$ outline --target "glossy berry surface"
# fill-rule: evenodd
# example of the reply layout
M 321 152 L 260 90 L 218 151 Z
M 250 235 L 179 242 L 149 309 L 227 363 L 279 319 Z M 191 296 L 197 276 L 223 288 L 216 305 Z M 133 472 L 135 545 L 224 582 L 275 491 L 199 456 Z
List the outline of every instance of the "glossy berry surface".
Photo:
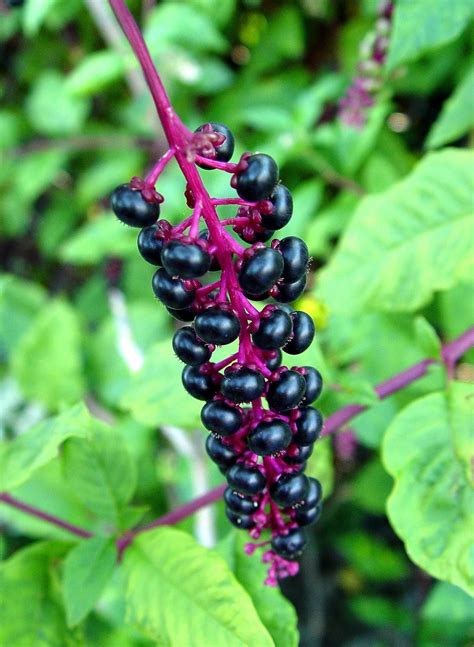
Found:
M 280 282 L 278 286 L 278 300 L 282 303 L 290 303 L 296 300 L 303 293 L 306 286 L 307 279 L 305 274 L 293 282 L 289 283 L 285 281 Z
M 306 385 L 306 389 L 304 397 L 302 401 L 303 404 L 310 404 L 319 398 L 323 387 L 323 380 L 321 374 L 316 368 L 309 366 L 302 367 Z
M 142 228 L 152 225 L 158 220 L 160 213 L 160 208 L 158 203 L 147 202 L 143 197 L 141 192 L 130 188 L 126 183 L 114 189 L 110 197 L 111 207 L 118 219 L 129 226 Z
M 183 322 L 190 322 L 194 321 L 197 313 L 192 306 L 190 306 L 180 309 L 176 309 L 165 306 L 168 313 L 176 319 Z
M 291 194 L 285 185 L 278 184 L 268 199 L 272 204 L 273 208 L 270 214 L 262 214 L 262 225 L 267 228 L 273 230 L 278 230 L 286 226 L 290 220 L 293 212 L 293 200 Z
M 239 430 L 242 424 L 243 418 L 241 411 L 237 408 L 230 405 L 222 401 L 217 400 L 206 403 L 201 412 L 201 419 L 204 426 L 209 430 L 221 436 L 228 436 L 233 434 Z
M 321 516 L 322 508 L 322 504 L 312 508 L 307 509 L 303 509 L 297 508 L 294 513 L 294 519 L 299 526 L 308 526 L 313 524 L 317 522 Z
M 229 486 L 236 491 L 250 496 L 259 494 L 263 491 L 266 485 L 266 481 L 265 477 L 259 469 L 255 467 L 245 465 L 241 463 L 238 463 L 231 466 L 226 475 Z
M 224 492 L 224 500 L 228 508 L 238 513 L 250 515 L 254 513 L 259 504 L 256 501 L 247 496 L 242 495 L 233 490 L 229 487 L 227 487 Z
M 288 465 L 297 466 L 305 463 L 313 453 L 313 445 L 300 446 L 297 444 L 292 442 L 288 448 L 287 452 L 283 458 L 284 462 L 288 464 Z
M 300 414 L 295 424 L 297 430 L 293 438 L 295 443 L 301 446 L 312 445 L 319 437 L 323 427 L 323 418 L 319 410 L 309 406 L 301 409 Z
M 238 528 L 247 529 L 252 529 L 255 525 L 255 521 L 248 515 L 238 513 L 232 510 L 233 509 L 226 508 L 225 512 L 227 517 L 232 524 Z
M 209 269 L 211 261 L 210 255 L 198 245 L 173 240 L 169 242 L 164 246 L 161 254 L 162 265 L 171 276 L 176 276 L 187 279 L 197 278 L 205 274 Z
M 235 451 L 232 446 L 224 444 L 221 439 L 215 437 L 214 435 L 210 434 L 206 440 L 206 450 L 209 456 L 219 467 L 228 468 L 234 464 L 239 456 L 239 453 Z
M 279 477 L 279 479 L 270 486 L 270 493 L 272 500 L 280 506 L 284 508 L 293 506 L 304 500 L 309 488 L 309 480 L 304 474 L 284 474 Z
M 238 337 L 240 330 L 240 323 L 238 318 L 233 313 L 218 306 L 213 306 L 198 314 L 195 320 L 195 329 L 199 337 L 208 343 L 219 345 L 225 345 L 230 343 Z
M 281 373 L 278 379 L 270 384 L 267 395 L 267 400 L 271 409 L 275 411 L 286 411 L 297 406 L 303 397 L 305 389 L 305 382 L 303 376 L 292 370 L 286 370 Z
M 198 400 L 210 400 L 216 393 L 218 388 L 211 375 L 204 374 L 200 371 L 200 367 L 186 366 L 182 373 L 182 383 L 188 393 Z
M 242 265 L 238 276 L 240 285 L 248 294 L 259 295 L 271 289 L 282 275 L 283 269 L 283 260 L 282 255 L 277 251 L 269 247 L 258 249 L 253 255 L 245 259 Z
M 293 335 L 289 342 L 284 346 L 283 350 L 289 354 L 300 354 L 310 346 L 314 338 L 315 332 L 315 327 L 312 318 L 306 313 L 302 311 L 295 311 L 291 316 L 293 324 Z
M 298 508 L 300 510 L 313 508 L 320 504 L 322 500 L 323 494 L 322 486 L 319 480 L 311 477 L 307 480 L 309 481 L 309 486 L 306 494 L 304 498 L 303 502 L 301 502 Z
M 190 326 L 185 326 L 175 332 L 172 343 L 173 349 L 179 359 L 189 366 L 198 366 L 208 361 L 211 356 L 211 350 L 207 345 L 197 338 L 194 328 Z
M 307 247 L 303 240 L 294 236 L 290 236 L 281 240 L 279 244 L 279 249 L 284 261 L 284 267 L 282 275 L 283 279 L 289 283 L 296 281 L 306 274 L 306 271 L 309 260 L 309 252 Z
M 281 309 L 276 308 L 267 316 L 261 316 L 257 331 L 253 333 L 252 340 L 257 347 L 266 350 L 275 350 L 281 348 L 288 340 L 292 332 L 292 321 L 288 313 Z
M 155 272 L 152 281 L 152 288 L 157 298 L 165 305 L 177 310 L 190 306 L 194 302 L 195 289 L 188 290 L 184 285 L 182 279 L 171 277 L 163 267 Z
M 214 146 L 215 152 L 214 160 L 226 162 L 230 160 L 234 152 L 235 144 L 234 136 L 228 127 L 223 124 L 215 122 L 209 122 L 202 125 L 195 130 L 195 132 L 215 132 L 224 135 L 225 139 L 223 143 Z M 204 164 L 200 164 L 201 168 L 208 169 L 213 168 Z
M 138 235 L 137 244 L 140 255 L 149 263 L 158 266 L 162 264 L 161 259 L 161 253 L 164 245 L 164 241 L 156 237 L 157 229 L 156 225 L 151 225 L 151 226 L 143 228 Z
M 242 367 L 225 375 L 221 384 L 221 392 L 225 398 L 236 403 L 250 402 L 261 396 L 265 388 L 265 382 L 263 377 L 259 372 L 246 367 Z
M 281 365 L 282 361 L 282 352 L 279 350 L 275 350 L 277 351 L 272 351 L 273 356 L 265 360 L 265 363 L 268 369 L 273 372 L 274 371 L 278 369 Z
M 287 535 L 278 535 L 273 538 L 271 543 L 274 551 L 279 555 L 285 558 L 293 558 L 299 556 L 305 548 L 306 542 L 306 537 L 304 531 L 298 528 L 290 530 Z
M 260 456 L 265 456 L 274 454 L 282 451 L 287 448 L 291 441 L 291 430 L 288 424 L 280 420 L 273 420 L 269 421 L 261 421 L 248 436 L 248 446 L 251 451 Z
M 236 189 L 238 194 L 241 198 L 250 202 L 256 202 L 265 199 L 270 196 L 278 181 L 278 177 L 279 173 L 277 165 L 273 158 L 265 154 L 254 154 L 246 159 L 247 167 L 244 171 L 238 174 L 236 184 Z

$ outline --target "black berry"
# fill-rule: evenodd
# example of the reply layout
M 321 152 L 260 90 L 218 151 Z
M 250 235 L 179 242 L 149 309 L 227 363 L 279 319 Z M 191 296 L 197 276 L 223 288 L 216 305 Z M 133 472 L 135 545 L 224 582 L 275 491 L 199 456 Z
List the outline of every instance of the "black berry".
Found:
M 259 326 L 256 332 L 252 336 L 253 341 L 256 346 L 264 350 L 275 350 L 281 348 L 288 340 L 292 332 L 292 321 L 289 315 L 279 308 L 275 308 L 268 316 L 264 316 L 260 318 Z
M 291 430 L 288 424 L 280 420 L 273 420 L 269 421 L 261 421 L 255 428 L 248 437 L 248 445 L 252 452 L 258 455 L 263 456 L 271 455 L 285 449 L 291 443 Z
M 232 132 L 223 124 L 215 122 L 208 122 L 207 124 L 203 124 L 194 131 L 197 132 L 216 132 L 225 136 L 225 141 L 219 145 L 214 145 L 215 153 L 214 160 L 225 162 L 229 161 L 233 155 L 235 144 L 234 138 Z M 200 167 L 204 169 L 213 169 L 209 166 L 204 164 L 199 164 Z
M 296 509 L 294 513 L 294 519 L 299 526 L 307 526 L 315 523 L 319 518 L 321 514 L 322 510 L 322 504 L 312 508 L 306 509 Z
M 277 370 L 280 366 L 282 362 L 282 352 L 279 350 L 277 350 L 272 352 L 272 357 L 269 358 L 264 361 L 266 365 L 269 370 L 273 371 Z
M 270 495 L 273 501 L 279 506 L 283 508 L 287 508 L 295 505 L 304 500 L 309 488 L 309 479 L 303 474 L 291 474 L 285 473 L 280 476 L 277 481 L 272 484 L 270 488 Z
M 233 465 L 239 456 L 239 454 L 230 446 L 223 443 L 222 440 L 211 434 L 206 438 L 206 450 L 210 458 L 221 468 L 227 468 Z
M 227 487 L 224 492 L 224 500 L 228 508 L 238 513 L 249 515 L 255 512 L 259 504 L 251 498 L 240 494 L 236 492 L 229 487 Z
M 295 281 L 290 283 L 283 281 L 278 285 L 278 300 L 282 303 L 290 303 L 296 300 L 304 291 L 306 284 L 307 278 L 305 274 Z
M 308 249 L 304 241 L 297 237 L 293 236 L 289 236 L 281 240 L 279 244 L 279 249 L 283 257 L 284 263 L 284 268 L 282 276 L 285 281 L 289 283 L 296 281 L 305 275 L 309 259 L 309 254 Z
M 266 484 L 266 480 L 264 476 L 257 467 L 249 466 L 240 463 L 232 465 L 226 475 L 229 486 L 240 493 L 252 496 L 261 493 L 265 488 Z
M 164 267 L 171 276 L 178 276 L 185 279 L 197 278 L 203 275 L 209 270 L 211 259 L 209 254 L 197 244 L 185 243 L 181 241 L 174 240 L 168 242 L 164 247 L 161 254 L 162 263 Z
M 313 445 L 301 446 L 292 443 L 288 448 L 286 453 L 283 459 L 288 465 L 300 465 L 305 463 L 313 452 Z
M 216 256 L 212 254 L 211 255 L 210 254 L 211 258 L 209 269 L 208 271 L 219 271 L 221 268 L 218 260 Z M 199 239 L 209 242 L 210 238 L 209 231 L 206 229 L 201 231 L 199 235 Z
M 200 367 L 186 366 L 182 373 L 182 383 L 188 393 L 198 400 L 210 400 L 216 394 L 218 387 L 211 375 L 201 373 Z
M 293 408 L 297 406 L 303 397 L 305 388 L 305 382 L 303 376 L 292 370 L 286 370 L 281 373 L 278 379 L 270 384 L 267 395 L 267 400 L 270 408 L 276 411 L 285 411 Z
M 189 306 L 193 303 L 195 294 L 195 289 L 186 289 L 181 279 L 171 277 L 164 268 L 160 268 L 153 276 L 152 283 L 152 287 L 155 294 L 166 306 L 177 310 L 185 308 Z
M 146 261 L 154 265 L 158 266 L 162 264 L 161 259 L 161 254 L 164 244 L 164 240 L 156 237 L 157 229 L 156 225 L 151 225 L 151 226 L 143 228 L 138 235 L 137 244 L 139 252 Z
M 311 477 L 308 479 L 309 483 L 308 490 L 304 498 L 303 502 L 300 503 L 298 507 L 299 510 L 307 510 L 315 507 L 319 505 L 322 500 L 323 493 L 322 486 L 319 480 Z
M 302 401 L 303 404 L 310 404 L 319 398 L 322 390 L 323 384 L 322 376 L 316 368 L 309 366 L 303 366 L 303 373 L 306 384 L 306 388 L 305 395 Z
M 255 523 L 252 518 L 248 515 L 244 514 L 240 514 L 226 507 L 226 515 L 229 520 L 232 524 L 238 528 L 245 529 L 250 529 L 254 527 Z
M 159 203 L 153 202 L 147 202 L 143 197 L 141 191 L 131 189 L 126 183 L 116 188 L 111 195 L 111 207 L 115 214 L 121 221 L 130 226 L 142 228 L 154 224 L 159 217 L 160 211 Z
M 291 316 L 293 323 L 293 335 L 290 341 L 284 346 L 283 350 L 287 353 L 295 355 L 301 353 L 309 347 L 314 339 L 315 331 L 315 327 L 312 318 L 306 313 L 302 311 L 294 311 Z
M 167 310 L 171 316 L 180 321 L 186 322 L 190 322 L 194 320 L 197 313 L 191 305 L 185 308 L 180 309 L 176 309 L 166 306 Z
M 297 431 L 293 438 L 295 443 L 301 446 L 311 445 L 317 440 L 322 430 L 323 424 L 323 419 L 320 411 L 311 407 L 301 408 L 300 415 L 296 421 L 296 427 Z
M 278 535 L 273 538 L 271 544 L 274 551 L 279 555 L 287 559 L 291 559 L 300 555 L 306 546 L 306 537 L 304 531 L 298 528 L 293 528 L 285 535 Z
M 268 199 L 272 203 L 273 207 L 271 214 L 261 214 L 262 225 L 267 228 L 275 230 L 278 230 L 286 226 L 290 220 L 293 212 L 293 202 L 291 194 L 285 185 L 278 184 Z
M 242 367 L 236 370 L 230 371 L 223 379 L 221 385 L 221 393 L 229 400 L 236 403 L 250 402 L 261 396 L 265 388 L 265 382 L 263 376 L 257 371 L 244 367 Z
M 197 338 L 195 331 L 191 326 L 185 326 L 175 332 L 172 342 L 173 348 L 178 358 L 186 364 L 193 366 L 198 366 L 208 361 L 211 356 L 211 350 L 207 345 Z
M 245 259 L 239 272 L 239 282 L 242 288 L 247 294 L 259 295 L 271 289 L 281 276 L 283 269 L 283 259 L 281 255 L 277 250 L 270 248 L 263 248 L 257 250 L 253 255 Z
M 240 332 L 240 324 L 239 320 L 233 313 L 218 306 L 212 306 L 197 315 L 195 322 L 195 329 L 199 337 L 208 343 L 219 345 L 229 344 L 237 338 Z
M 233 434 L 241 428 L 243 419 L 240 409 L 233 407 L 223 401 L 215 400 L 217 401 L 207 402 L 204 406 L 201 412 L 201 419 L 204 426 L 209 430 L 221 436 L 228 436 Z
M 247 168 L 237 175 L 236 189 L 239 196 L 243 199 L 252 202 L 256 202 L 267 198 L 272 192 L 278 181 L 278 167 L 273 158 L 265 154 L 255 154 L 250 156 L 246 159 Z

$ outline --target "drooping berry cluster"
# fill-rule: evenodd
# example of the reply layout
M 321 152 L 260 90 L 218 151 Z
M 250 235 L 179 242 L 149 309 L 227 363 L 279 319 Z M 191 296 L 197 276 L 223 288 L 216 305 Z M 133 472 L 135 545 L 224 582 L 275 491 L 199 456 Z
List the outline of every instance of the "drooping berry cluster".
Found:
M 245 153 L 236 165 L 229 162 L 235 148 L 232 133 L 223 124 L 209 123 L 190 133 L 184 144 L 187 161 L 204 169 L 218 169 L 232 174 L 231 185 L 239 196 L 234 198 L 212 198 L 197 194 L 188 180 L 186 200 L 193 213 L 176 227 L 159 217 L 162 197 L 154 188 L 159 174 L 176 153 L 170 148 L 144 181 L 137 178 L 113 191 L 111 205 L 118 218 L 128 225 L 139 227 L 138 250 L 145 260 L 158 267 L 152 279 L 153 292 L 175 318 L 188 324 L 178 329 L 173 338 L 174 352 L 185 365 L 181 379 L 188 394 L 204 402 L 201 414 L 202 423 L 210 433 L 205 444 L 209 455 L 226 477 L 228 485 L 224 496 L 227 516 L 233 525 L 248 530 L 254 540 L 269 530 L 270 540 L 248 545 L 248 553 L 258 546 L 271 545 L 262 558 L 270 564 L 267 583 L 274 585 L 278 579 L 298 571 L 297 558 L 306 544 L 304 527 L 316 521 L 321 513 L 321 483 L 302 474 L 323 425 L 321 413 L 311 406 L 321 393 L 322 375 L 313 367 L 286 366 L 289 359 L 309 348 L 315 333 L 313 321 L 305 312 L 293 310 L 288 304 L 304 291 L 309 257 L 306 244 L 294 235 L 264 243 L 289 222 L 293 208 L 291 193 L 279 180 L 278 166 L 269 155 Z M 210 361 L 215 349 L 238 341 L 238 350 L 222 361 Z M 216 207 L 235 204 L 237 212 L 233 219 L 218 219 Z M 266 304 L 260 313 L 250 302 L 271 299 L 279 303 Z M 226 229 L 228 225 L 250 247 L 245 247 Z M 203 278 L 219 272 L 217 280 Z

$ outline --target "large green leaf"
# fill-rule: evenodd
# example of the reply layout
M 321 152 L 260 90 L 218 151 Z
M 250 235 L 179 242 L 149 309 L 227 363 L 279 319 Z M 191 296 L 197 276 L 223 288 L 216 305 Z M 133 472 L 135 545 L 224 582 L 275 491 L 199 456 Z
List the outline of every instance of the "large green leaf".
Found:
M 472 597 L 457 587 L 445 582 L 436 582 L 430 591 L 421 610 L 421 629 L 419 639 L 419 647 L 432 647 L 437 644 L 446 647 L 456 647 L 463 644 L 471 644 L 474 640 L 474 608 Z
M 344 533 L 335 538 L 334 547 L 341 552 L 351 565 L 365 580 L 376 582 L 387 582 L 403 580 L 409 576 L 410 572 L 407 559 L 400 550 L 395 550 L 390 546 L 369 534 L 361 531 L 354 531 Z
M 92 433 L 87 439 L 72 438 L 65 445 L 63 454 L 64 466 L 68 481 L 74 489 L 79 500 L 102 520 L 106 520 L 120 526 L 125 506 L 132 496 L 136 486 L 136 468 L 122 436 L 109 427 L 95 420 Z
M 473 108 L 474 86 L 474 69 L 470 69 L 465 76 L 452 95 L 444 104 L 440 115 L 430 130 L 426 143 L 427 148 L 436 148 L 459 138 L 468 132 L 470 128 L 474 127 L 474 112 Z
M 155 345 L 148 351 L 145 363 L 142 369 L 134 378 L 121 400 L 121 406 L 130 412 L 136 420 L 150 426 L 157 426 L 165 424 L 186 428 L 195 428 L 200 426 L 200 410 L 203 404 L 188 396 L 181 383 L 181 375 L 183 366 L 176 357 L 168 340 Z
M 12 358 L 12 371 L 25 395 L 30 398 L 39 400 L 51 409 L 59 409 L 65 404 L 70 404 L 80 399 L 85 388 L 82 370 L 80 327 L 76 312 L 66 301 L 54 300 L 45 305 L 14 351 Z
M 392 69 L 402 63 L 416 59 L 424 53 L 448 42 L 454 39 L 464 30 L 473 14 L 473 6 L 470 0 L 419 0 L 397 0 L 387 62 L 388 69 Z
M 10 354 L 23 335 L 29 328 L 35 316 L 46 301 L 46 292 L 41 286 L 35 283 L 25 281 L 13 275 L 4 274 L 0 278 L 0 353 L 5 355 Z
M 473 388 L 468 384 L 452 383 L 446 393 L 438 392 L 418 399 L 399 413 L 387 430 L 383 446 L 383 458 L 386 469 L 395 479 L 394 487 L 388 501 L 388 515 L 395 530 L 405 543 L 407 551 L 412 560 L 436 578 L 449 581 L 474 594 L 474 553 L 472 547 L 472 530 L 474 522 L 474 497 L 473 480 L 470 463 L 473 452 L 472 416 Z
M 105 50 L 90 54 L 82 60 L 78 66 L 74 69 L 65 82 L 66 88 L 72 95 L 87 95 L 96 93 L 101 90 L 110 83 L 119 79 L 123 74 L 125 62 L 123 58 L 119 54 L 114 51 Z
M 32 545 L 18 552 L 8 560 L 0 564 L 0 607 L 1 611 L 0 634 L 0 642 L 1 646 L 28 647 L 81 647 L 83 643 L 75 632 L 67 628 L 63 611 L 54 591 L 51 574 L 53 562 L 62 556 L 67 548 L 66 544 L 47 542 Z
M 249 596 L 237 581 L 220 556 L 198 545 L 192 537 L 185 533 L 171 528 L 160 528 L 140 535 L 126 551 L 124 561 L 127 583 L 127 620 L 160 645 L 169 645 L 175 647 L 201 647 L 210 643 L 214 647 L 246 647 L 251 644 L 260 647 L 271 647 L 274 643 L 259 618 Z
M 361 201 L 329 265 L 320 275 L 319 293 L 334 311 L 357 312 L 367 307 L 381 310 L 412 311 L 427 302 L 435 290 L 447 289 L 472 271 L 473 263 L 474 221 L 471 182 L 471 170 L 474 154 L 464 150 L 448 149 L 427 156 L 408 177 L 383 193 L 368 197 Z
M 115 566 L 117 554 L 113 539 L 102 537 L 94 537 L 80 543 L 69 552 L 64 562 L 63 579 L 63 594 L 66 610 L 68 625 L 73 626 L 77 624 L 91 611 L 111 576 Z
M 218 552 L 223 556 L 235 576 L 250 596 L 261 620 L 268 630 L 272 637 L 276 647 L 296 647 L 298 643 L 297 618 L 294 608 L 291 604 L 282 594 L 278 587 L 272 587 L 261 585 L 267 575 L 268 566 L 261 561 L 261 553 L 258 552 L 251 556 L 247 555 L 243 549 L 249 538 L 238 531 L 232 531 L 217 547 Z
M 80 404 L 75 406 L 58 416 L 51 418 L 40 423 L 27 432 L 17 437 L 12 441 L 0 445 L 0 490 L 10 490 L 17 487 L 23 483 L 37 470 L 57 456 L 59 447 L 64 440 L 73 436 L 85 438 L 90 434 L 91 419 L 84 405 Z

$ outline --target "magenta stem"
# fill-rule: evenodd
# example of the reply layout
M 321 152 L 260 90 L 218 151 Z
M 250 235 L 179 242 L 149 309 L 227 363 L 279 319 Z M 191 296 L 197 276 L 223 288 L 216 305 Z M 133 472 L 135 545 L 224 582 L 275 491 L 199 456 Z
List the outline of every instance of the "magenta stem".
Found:
M 159 177 L 168 163 L 174 156 L 175 152 L 173 148 L 170 148 L 158 161 L 152 168 L 146 177 L 145 182 L 148 185 L 154 187 Z
M 248 202 L 242 199 L 238 198 L 213 198 L 212 203 L 216 206 L 234 205 L 251 207 L 255 207 L 257 203 L 252 202 Z
M 0 501 L 12 507 L 38 519 L 45 522 L 60 528 L 76 536 L 83 538 L 90 538 L 94 535 L 86 530 L 69 523 L 57 517 L 28 504 L 22 502 L 6 493 L 0 493 Z
M 199 155 L 195 155 L 195 161 L 198 163 L 209 166 L 215 169 L 218 169 L 225 172 L 234 174 L 238 166 L 236 164 L 228 162 L 223 162 L 203 157 Z

